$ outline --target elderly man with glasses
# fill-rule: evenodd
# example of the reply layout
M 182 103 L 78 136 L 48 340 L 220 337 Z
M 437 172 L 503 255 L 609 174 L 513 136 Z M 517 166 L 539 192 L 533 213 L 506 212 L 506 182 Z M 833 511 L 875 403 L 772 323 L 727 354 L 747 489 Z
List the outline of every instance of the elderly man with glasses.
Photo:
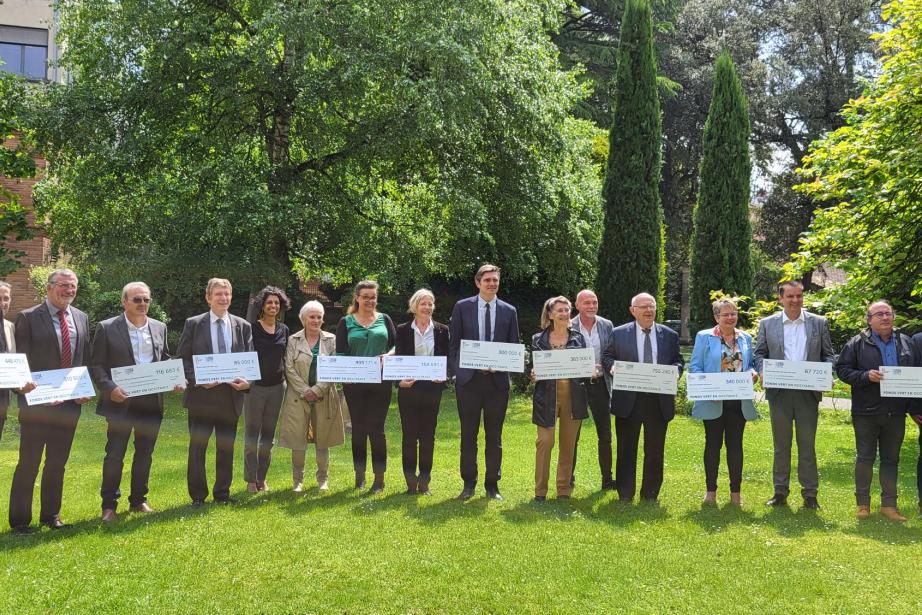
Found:
M 900 450 L 905 435 L 906 415 L 911 409 L 913 399 L 902 397 L 881 397 L 880 383 L 883 378 L 880 366 L 919 366 L 921 362 L 919 352 L 910 337 L 894 329 L 894 310 L 888 301 L 878 300 L 869 306 L 866 313 L 867 328 L 851 339 L 843 349 L 835 366 L 838 376 L 851 386 L 852 402 L 852 420 L 856 443 L 855 486 L 858 519 L 867 519 L 870 514 L 870 489 L 874 463 L 879 449 L 880 453 L 881 515 L 890 520 L 901 522 L 906 520 L 897 509 L 897 481 Z

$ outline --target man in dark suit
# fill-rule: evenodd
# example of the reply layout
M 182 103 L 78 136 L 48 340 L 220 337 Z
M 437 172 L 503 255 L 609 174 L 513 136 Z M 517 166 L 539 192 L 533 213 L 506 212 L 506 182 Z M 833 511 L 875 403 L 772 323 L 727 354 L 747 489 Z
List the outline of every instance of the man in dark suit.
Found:
M 45 458 L 41 481 L 40 523 L 54 529 L 67 527 L 60 517 L 64 473 L 80 414 L 80 406 L 91 398 L 86 398 L 33 406 L 29 405 L 23 395 L 19 399 L 20 442 L 18 463 L 14 471 L 10 495 L 9 523 L 15 533 L 25 534 L 31 531 L 33 489 L 43 454 Z M 16 351 L 26 354 L 31 371 L 44 371 L 87 365 L 91 356 L 87 314 L 71 306 L 78 290 L 78 277 L 70 269 L 56 269 L 48 276 L 46 301 L 20 312 L 15 323 Z
M 485 488 L 489 498 L 502 500 L 498 485 L 501 475 L 502 449 L 502 429 L 508 403 L 510 383 L 508 374 L 484 370 L 474 370 L 459 367 L 461 339 L 513 343 L 520 343 L 516 308 L 496 298 L 500 281 L 500 270 L 496 265 L 484 264 L 475 275 L 475 282 L 480 294 L 458 301 L 454 306 L 450 323 L 450 341 L 449 360 L 456 379 L 456 393 L 461 426 L 460 471 L 465 485 L 458 499 L 467 500 L 473 496 L 478 477 L 477 454 L 477 441 L 482 415 L 485 435 Z
M 183 404 L 188 410 L 188 424 L 190 435 L 187 475 L 188 490 L 194 507 L 202 505 L 208 493 L 205 459 L 211 433 L 215 432 L 216 452 L 216 474 L 212 492 L 215 502 L 233 503 L 230 492 L 236 431 L 243 405 L 244 394 L 251 384 L 240 377 L 229 383 L 195 384 L 193 356 L 198 355 L 253 351 L 251 324 L 243 319 L 228 313 L 232 298 L 232 287 L 229 280 L 214 277 L 208 281 L 205 298 L 210 308 L 208 312 L 187 319 L 181 336 L 177 353 L 184 363 L 187 382 L 191 384 L 184 393 Z
M 147 316 L 151 300 L 150 288 L 144 282 L 131 282 L 124 287 L 122 293 L 123 314 L 98 323 L 93 339 L 90 372 L 99 390 L 96 413 L 107 419 L 107 440 L 101 489 L 102 507 L 102 521 L 107 522 L 115 521 L 124 459 L 130 438 L 133 431 L 135 451 L 132 466 L 131 489 L 129 503 L 131 512 L 153 512 L 147 501 L 148 483 L 153 451 L 159 432 L 163 415 L 163 394 L 155 394 L 131 397 L 112 380 L 112 368 L 144 364 L 169 360 L 166 324 Z
M 783 506 L 787 504 L 791 466 L 792 439 L 795 431 L 798 450 L 798 474 L 805 508 L 816 510 L 820 508 L 817 498 L 819 476 L 815 448 L 815 442 L 818 422 L 818 405 L 823 393 L 817 391 L 768 388 L 765 395 L 769 404 L 774 448 L 773 469 L 774 495 L 765 503 L 770 506 Z M 761 375 L 764 359 L 834 363 L 835 356 L 826 319 L 803 310 L 803 285 L 797 281 L 787 281 L 778 286 L 778 295 L 783 311 L 760 320 L 756 344 L 753 353 L 753 367 Z
M 641 500 L 653 502 L 657 500 L 663 482 L 664 450 L 668 423 L 675 417 L 675 398 L 671 395 L 612 390 L 611 411 L 615 416 L 617 444 L 615 480 L 620 501 L 632 501 L 636 490 L 636 474 L 638 443 L 642 426 L 644 433 L 644 458 L 643 475 L 640 493 Z M 671 329 L 655 322 L 657 307 L 655 298 L 646 292 L 632 298 L 630 311 L 636 321 L 614 328 L 612 335 L 612 341 L 603 353 L 603 367 L 609 374 L 615 361 L 642 362 L 676 366 L 680 374 L 685 363 L 680 353 L 678 334 Z
M 611 379 L 610 373 L 602 368 L 602 352 L 610 345 L 613 329 L 613 322 L 598 315 L 598 298 L 592 290 L 584 289 L 577 294 L 575 304 L 578 314 L 571 321 L 571 327 L 581 333 L 586 341 L 587 346 L 593 349 L 597 366 L 596 373 L 589 381 L 587 388 L 588 400 L 597 434 L 599 463 L 602 489 L 609 490 L 615 489 L 616 484 L 612 474 L 612 437 L 610 403 Z

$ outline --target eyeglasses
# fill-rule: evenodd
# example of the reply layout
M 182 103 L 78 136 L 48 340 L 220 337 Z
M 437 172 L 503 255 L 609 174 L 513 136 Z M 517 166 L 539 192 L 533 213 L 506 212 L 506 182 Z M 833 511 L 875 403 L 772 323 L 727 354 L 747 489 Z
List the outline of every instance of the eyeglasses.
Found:
M 77 284 L 73 283 L 60 282 L 56 282 L 51 285 L 57 286 L 63 289 L 68 290 L 73 289 L 77 289 Z
M 656 305 L 636 305 L 632 306 L 632 307 L 639 310 L 650 311 L 655 311 L 656 309 Z
M 734 312 L 730 313 L 722 313 L 717 316 L 724 318 L 729 318 L 734 317 L 732 318 L 738 317 L 738 312 Z
M 148 297 L 134 296 L 136 297 L 132 297 L 131 301 L 136 304 L 147 304 L 151 303 L 151 299 L 152 298 Z
M 891 311 L 877 311 L 879 312 L 870 313 L 868 317 L 874 318 L 874 317 L 882 319 L 887 318 L 893 318 L 895 315 L 895 313 Z

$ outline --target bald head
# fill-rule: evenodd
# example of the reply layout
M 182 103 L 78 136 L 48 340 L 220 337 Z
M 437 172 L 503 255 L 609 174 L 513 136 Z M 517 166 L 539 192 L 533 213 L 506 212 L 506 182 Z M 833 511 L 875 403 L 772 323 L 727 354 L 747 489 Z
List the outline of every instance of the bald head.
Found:
M 598 310 L 598 300 L 596 295 L 592 290 L 584 289 L 577 294 L 575 301 L 575 307 L 578 311 L 580 317 L 587 326 L 595 320 Z
M 657 306 L 655 298 L 651 295 L 647 293 L 640 293 L 632 298 L 630 308 L 630 312 L 637 322 L 637 324 L 643 328 L 650 328 L 654 324 L 656 315 Z

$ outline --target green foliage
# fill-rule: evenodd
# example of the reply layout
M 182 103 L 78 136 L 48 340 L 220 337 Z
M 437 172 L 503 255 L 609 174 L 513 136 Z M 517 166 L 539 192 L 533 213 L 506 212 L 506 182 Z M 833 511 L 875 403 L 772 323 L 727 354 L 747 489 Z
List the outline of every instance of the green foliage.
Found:
M 749 140 L 750 129 L 747 100 L 729 55 L 723 54 L 717 59 L 712 97 L 703 136 L 704 147 L 700 171 L 698 203 L 695 209 L 690 272 L 690 330 L 707 328 L 713 322 L 710 300 L 711 292 L 716 289 L 727 289 L 733 294 L 750 295 L 752 285 L 752 271 L 750 263 L 751 228 L 749 218 L 750 175 Z
M 36 172 L 36 166 L 28 150 L 21 144 L 14 148 L 8 147 L 5 142 L 14 137 L 19 136 L 22 129 L 21 118 L 26 91 L 23 80 L 11 74 L 0 70 L 0 177 L 7 179 L 24 178 L 33 178 Z M 19 268 L 20 264 L 19 259 L 24 256 L 24 252 L 6 246 L 3 240 L 8 239 L 20 241 L 30 239 L 33 235 L 29 228 L 27 214 L 16 194 L 0 185 L 0 279 Z
M 630 321 L 628 309 L 632 296 L 645 291 L 656 297 L 659 307 L 663 311 L 664 269 L 663 215 L 659 194 L 661 155 L 661 119 L 656 77 L 651 10 L 649 0 L 628 0 L 625 7 L 618 53 L 619 59 L 613 101 L 613 113 L 607 171 L 603 191 L 605 211 L 603 240 L 599 252 L 599 267 L 596 289 L 603 308 L 616 324 Z
M 786 265 L 786 274 L 795 277 L 824 263 L 844 269 L 847 275 L 844 284 L 826 290 L 820 295 L 838 326 L 847 325 L 854 330 L 862 326 L 865 306 L 876 298 L 888 298 L 903 315 L 898 324 L 918 328 L 922 306 L 922 146 L 922 105 L 918 104 L 922 81 L 922 0 L 907 0 L 888 4 L 884 13 L 893 27 L 878 37 L 883 60 L 883 71 L 862 96 L 850 102 L 842 112 L 846 125 L 814 144 L 800 171 L 806 182 L 796 188 L 828 206 L 817 212 L 793 260 Z

